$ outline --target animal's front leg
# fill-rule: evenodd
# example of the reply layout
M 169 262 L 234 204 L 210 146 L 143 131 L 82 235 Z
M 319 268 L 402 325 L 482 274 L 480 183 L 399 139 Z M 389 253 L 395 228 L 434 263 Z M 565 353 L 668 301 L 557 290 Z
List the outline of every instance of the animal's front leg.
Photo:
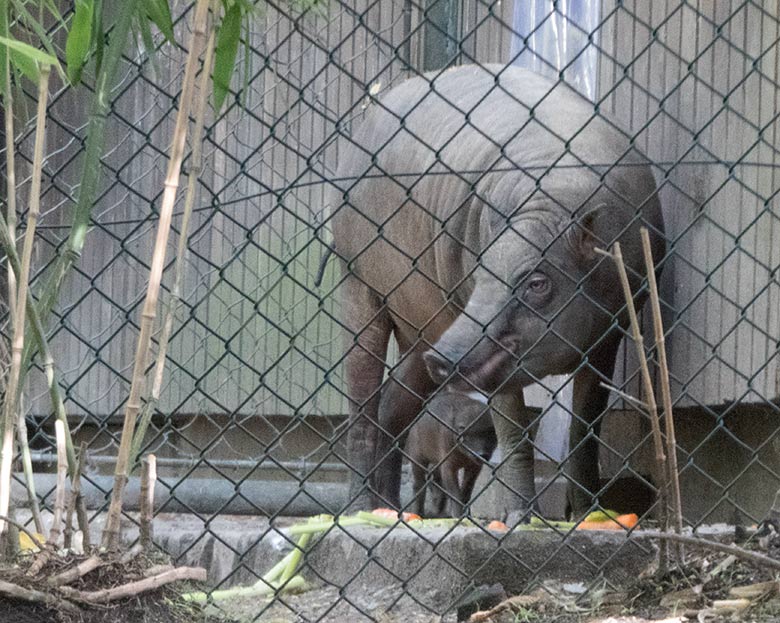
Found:
M 581 519 L 590 511 L 599 489 L 599 438 L 602 418 L 608 402 L 609 391 L 600 385 L 601 380 L 611 381 L 620 335 L 610 337 L 589 359 L 589 363 L 576 373 L 574 378 L 572 420 L 570 430 L 570 453 L 566 461 L 566 473 L 568 477 L 567 494 L 569 509 L 572 519 Z
M 515 523 L 527 520 L 528 513 L 535 503 L 534 458 L 533 433 L 533 413 L 525 405 L 522 390 L 515 392 L 496 395 L 491 401 L 492 415 L 502 459 L 500 466 L 495 471 L 495 475 L 505 490 L 502 496 L 504 514 L 508 521 Z

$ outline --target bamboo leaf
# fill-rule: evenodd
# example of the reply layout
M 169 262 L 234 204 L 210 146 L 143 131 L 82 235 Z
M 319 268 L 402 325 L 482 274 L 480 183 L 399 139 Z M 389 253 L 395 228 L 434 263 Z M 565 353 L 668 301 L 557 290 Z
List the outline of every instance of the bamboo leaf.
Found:
M 57 59 L 53 56 L 34 47 L 25 43 L 8 37 L 0 36 L 0 44 L 8 47 L 11 51 L 12 59 L 15 52 L 26 57 L 34 62 L 49 65 L 59 66 Z
M 19 19 L 36 34 L 41 44 L 46 51 L 54 60 L 54 62 L 49 61 L 48 63 L 54 66 L 58 73 L 64 80 L 66 76 L 57 58 L 57 52 L 54 46 L 51 38 L 46 29 L 27 9 L 24 2 L 17 0 L 13 3 Z
M 30 80 L 34 82 L 37 82 L 39 78 L 38 64 L 33 60 L 27 56 L 17 51 L 12 49 L 9 55 L 12 66 Z M 1 47 L 5 50 L 5 46 L 0 46 Z
M 229 90 L 231 80 L 234 70 L 241 30 L 241 6 L 235 2 L 226 12 L 218 31 L 213 74 L 212 74 L 214 98 L 214 107 L 217 112 L 221 109 Z
M 72 85 L 76 85 L 80 81 L 83 68 L 88 56 L 91 45 L 93 30 L 94 6 L 92 0 L 77 0 L 74 14 L 66 44 L 66 60 L 68 77 Z
M 171 12 L 167 0 L 142 0 L 142 9 L 148 17 L 157 27 L 160 31 L 171 44 L 175 44 L 175 40 Z M 142 24 L 141 30 L 145 29 Z
M 136 24 L 142 43 L 144 50 L 152 65 L 153 70 L 156 76 L 160 75 L 159 67 L 156 61 L 155 46 L 149 22 L 145 17 L 139 16 Z

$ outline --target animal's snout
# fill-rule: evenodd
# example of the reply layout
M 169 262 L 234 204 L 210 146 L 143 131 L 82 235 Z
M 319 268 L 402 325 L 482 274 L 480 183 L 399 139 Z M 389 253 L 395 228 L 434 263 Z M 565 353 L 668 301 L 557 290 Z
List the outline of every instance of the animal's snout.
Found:
M 445 357 L 435 351 L 432 350 L 427 352 L 423 356 L 424 360 L 429 373 L 433 381 L 438 384 L 443 384 L 449 377 L 452 373 L 454 368 L 452 362 Z

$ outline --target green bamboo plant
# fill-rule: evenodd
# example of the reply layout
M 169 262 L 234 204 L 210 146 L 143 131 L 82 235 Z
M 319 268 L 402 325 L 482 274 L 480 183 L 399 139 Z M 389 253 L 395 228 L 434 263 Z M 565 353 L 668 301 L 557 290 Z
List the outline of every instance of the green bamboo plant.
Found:
M 12 347 L 12 358 L 3 411 L 3 430 L 2 445 L 0 449 L 0 517 L 8 516 L 10 498 L 11 475 L 14 453 L 14 437 L 17 418 L 16 401 L 20 378 L 25 331 L 26 305 L 31 261 L 37 221 L 40 211 L 40 194 L 44 152 L 46 110 L 51 62 L 44 55 L 39 72 L 38 87 L 38 108 L 36 118 L 35 140 L 30 199 L 20 272 L 15 276 L 18 286 L 14 316 Z M 0 519 L 0 541 L 5 542 L 5 535 L 8 524 Z M 0 38 L 1 42 L 12 48 L 12 41 L 6 38 Z M 9 189 L 9 193 L 14 193 L 15 189 Z M 15 46 L 24 45 L 16 42 Z M 29 56 L 36 56 L 28 51 Z

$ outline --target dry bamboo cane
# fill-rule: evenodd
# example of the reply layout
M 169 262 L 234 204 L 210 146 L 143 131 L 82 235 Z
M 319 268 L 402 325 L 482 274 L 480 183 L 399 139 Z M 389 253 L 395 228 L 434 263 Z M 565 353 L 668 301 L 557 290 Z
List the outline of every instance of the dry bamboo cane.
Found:
M 80 445 L 77 469 L 72 480 L 72 486 L 75 497 L 77 522 L 82 535 L 82 548 L 85 553 L 88 553 L 91 547 L 91 541 L 89 527 L 89 520 L 86 508 L 85 500 L 82 492 L 80 478 L 85 469 L 87 450 L 86 442 L 82 441 Z
M 656 478 L 658 482 L 659 496 L 660 523 L 664 531 L 668 527 L 667 499 L 666 459 L 658 415 L 657 403 L 646 357 L 641 329 L 639 324 L 629 281 L 619 242 L 615 242 L 612 253 L 601 252 L 611 257 L 616 265 L 623 291 L 640 368 L 642 381 L 646 396 L 647 411 L 650 419 L 655 453 L 655 460 Z M 667 548 L 662 545 L 660 553 L 660 568 L 665 568 L 668 555 Z
M 55 502 L 51 528 L 50 530 L 48 542 L 51 546 L 56 547 L 61 532 L 61 528 L 65 498 L 65 483 L 67 479 L 67 461 L 65 447 L 65 437 L 64 428 L 62 422 L 58 420 L 55 423 L 57 455 L 57 475 L 55 495 Z
M 152 541 L 154 498 L 154 494 L 156 478 L 156 456 L 150 453 L 143 462 L 142 467 L 139 507 L 140 511 L 140 531 L 139 533 L 141 545 L 146 549 L 150 548 Z
M 211 27 L 198 86 L 198 93 L 192 137 L 191 167 L 188 174 L 186 195 L 174 266 L 174 280 L 167 306 L 163 327 L 158 343 L 158 348 L 151 391 L 143 410 L 133 441 L 130 460 L 131 470 L 138 457 L 149 423 L 159 401 L 164 373 L 168 345 L 181 295 L 181 288 L 187 252 L 188 230 L 196 193 L 198 181 L 202 168 L 202 134 L 209 92 L 209 85 L 215 42 L 215 31 Z
M 41 66 L 38 93 L 38 102 L 32 176 L 28 216 L 23 249 L 21 273 L 18 277 L 18 286 L 12 348 L 12 361 L 6 393 L 3 418 L 3 439 L 0 462 L 0 516 L 7 516 L 10 503 L 11 470 L 14 451 L 14 432 L 16 421 L 16 400 L 21 371 L 21 366 L 24 343 L 25 320 L 30 268 L 35 231 L 40 210 L 40 195 L 44 147 L 46 115 L 50 66 Z M 7 524 L 0 518 L 0 542 L 4 542 Z
M 653 261 L 649 235 L 647 228 L 641 227 L 641 234 L 648 281 L 656 345 L 660 370 L 660 385 L 664 410 L 665 432 L 666 433 L 668 478 L 671 485 L 670 504 L 674 520 L 674 529 L 677 534 L 682 533 L 683 525 L 680 488 L 676 447 L 676 438 L 673 414 L 668 366 L 665 345 L 665 338 L 655 273 L 655 266 Z M 679 542 L 675 542 L 675 546 L 678 562 L 682 562 L 682 547 Z
M 136 421 L 140 408 L 140 400 L 160 287 L 172 214 L 179 182 L 180 171 L 185 147 L 189 117 L 200 53 L 206 37 L 206 24 L 210 0 L 197 0 L 192 33 L 179 103 L 179 107 L 165 182 L 165 188 L 161 208 L 146 297 L 141 316 L 140 329 L 130 391 L 126 407 L 124 422 L 116 464 L 113 490 L 102 541 L 104 547 L 112 551 L 118 547 L 120 518 L 122 507 L 122 496 L 127 481 L 130 454 Z

